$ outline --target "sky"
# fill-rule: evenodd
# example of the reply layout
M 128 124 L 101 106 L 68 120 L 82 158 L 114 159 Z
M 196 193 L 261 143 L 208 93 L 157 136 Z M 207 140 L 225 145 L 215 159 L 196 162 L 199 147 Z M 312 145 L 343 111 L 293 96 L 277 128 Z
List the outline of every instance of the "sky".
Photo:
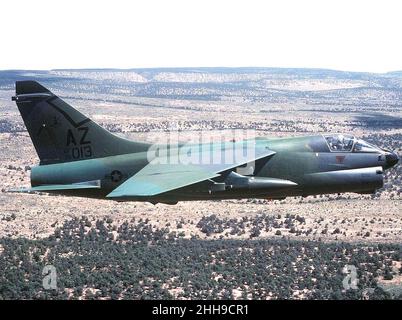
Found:
M 276 1 L 238 0 L 145 0 L 141 1 L 129 0 L 34 0 L 1 0 L 0 5 L 0 69 L 112 68 L 193 67 L 281 67 L 322 68 L 353 71 L 383 72 L 402 70 L 402 1 L 394 0 L 332 0 L 280 0 Z

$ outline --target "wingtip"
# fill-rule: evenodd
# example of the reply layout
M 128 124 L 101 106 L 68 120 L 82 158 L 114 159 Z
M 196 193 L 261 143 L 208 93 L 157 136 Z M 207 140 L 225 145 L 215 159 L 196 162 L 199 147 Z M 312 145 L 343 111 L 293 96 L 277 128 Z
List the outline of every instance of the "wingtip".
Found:
M 106 198 L 112 199 L 115 198 L 127 198 L 144 197 L 150 197 L 154 196 L 159 194 L 158 193 L 154 193 L 140 194 L 135 194 L 131 193 L 129 194 L 121 192 L 113 192 L 113 191 L 107 195 L 106 194 Z

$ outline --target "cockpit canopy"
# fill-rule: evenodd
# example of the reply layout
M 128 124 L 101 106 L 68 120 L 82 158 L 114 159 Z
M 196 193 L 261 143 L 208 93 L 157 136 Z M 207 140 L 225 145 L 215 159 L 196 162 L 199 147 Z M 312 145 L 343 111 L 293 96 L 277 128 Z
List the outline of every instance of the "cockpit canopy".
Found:
M 325 138 L 329 147 L 331 151 L 342 152 L 351 152 L 354 144 L 354 140 L 355 140 L 353 136 L 348 135 L 336 134 L 338 135 L 333 135 L 325 136 Z
M 329 148 L 333 152 L 378 152 L 382 150 L 362 140 L 355 138 L 354 136 L 341 134 L 335 134 L 333 135 L 325 135 L 324 138 L 325 138 Z

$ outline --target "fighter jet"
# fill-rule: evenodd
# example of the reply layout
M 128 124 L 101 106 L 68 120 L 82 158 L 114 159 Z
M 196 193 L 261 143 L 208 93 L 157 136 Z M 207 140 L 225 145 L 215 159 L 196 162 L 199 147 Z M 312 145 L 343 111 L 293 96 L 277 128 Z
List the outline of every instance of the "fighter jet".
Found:
M 31 187 L 17 190 L 27 192 L 43 192 L 56 194 L 123 201 L 144 201 L 154 203 L 175 204 L 179 201 L 253 198 L 272 199 L 282 199 L 286 197 L 351 192 L 366 194 L 371 193 L 383 186 L 384 171 L 396 165 L 399 159 L 396 153 L 382 149 L 348 134 L 328 134 L 283 138 L 263 138 L 192 144 L 153 144 L 128 140 L 113 134 L 101 127 L 35 81 L 16 81 L 16 94 L 12 99 L 16 103 L 40 160 L 39 165 L 31 168 Z

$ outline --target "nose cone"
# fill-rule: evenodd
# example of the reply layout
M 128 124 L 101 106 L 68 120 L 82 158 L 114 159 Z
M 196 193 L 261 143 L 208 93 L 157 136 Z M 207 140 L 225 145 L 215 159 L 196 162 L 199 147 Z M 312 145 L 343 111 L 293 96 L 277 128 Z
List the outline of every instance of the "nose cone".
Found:
M 392 152 L 387 152 L 385 158 L 386 156 L 386 168 L 390 168 L 394 166 L 398 163 L 399 159 L 398 155 L 396 153 Z

